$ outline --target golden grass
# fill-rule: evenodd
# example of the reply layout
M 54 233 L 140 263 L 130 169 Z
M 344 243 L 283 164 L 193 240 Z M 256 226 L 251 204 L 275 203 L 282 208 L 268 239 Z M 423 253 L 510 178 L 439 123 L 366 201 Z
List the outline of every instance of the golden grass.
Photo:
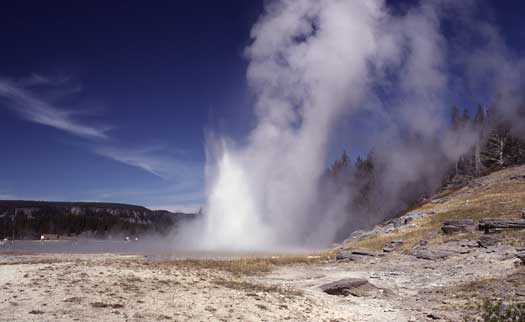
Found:
M 252 275 L 268 273 L 276 266 L 304 264 L 315 264 L 325 262 L 334 258 L 335 252 L 326 252 L 317 254 L 294 256 L 251 257 L 244 257 L 226 260 L 208 259 L 182 259 L 178 260 L 162 261 L 161 264 L 171 266 L 198 269 L 204 269 L 225 271 L 237 275 Z
M 4 262 L 0 262 L 0 266 L 9 265 L 24 265 L 51 264 L 69 262 L 71 262 L 71 260 L 62 259 L 56 258 L 40 258 L 42 257 L 33 258 L 29 257 L 31 258 L 27 258 L 15 259 L 14 261 Z

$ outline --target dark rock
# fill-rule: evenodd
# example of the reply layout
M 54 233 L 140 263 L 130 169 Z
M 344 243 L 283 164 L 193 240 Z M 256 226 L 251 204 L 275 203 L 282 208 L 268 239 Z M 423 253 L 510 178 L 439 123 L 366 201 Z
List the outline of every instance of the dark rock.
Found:
M 403 224 L 400 218 L 393 218 L 395 219 L 391 219 L 386 222 L 385 221 L 385 226 L 392 225 L 393 228 L 397 228 L 401 226 Z
M 367 258 L 370 258 L 366 256 L 356 255 L 351 253 L 353 252 L 349 251 L 347 251 L 341 250 L 343 251 L 338 251 L 336 254 L 336 261 L 349 261 L 353 262 L 362 263 L 367 262 Z
M 430 313 L 426 315 L 428 316 L 427 317 L 434 320 L 439 320 L 443 318 L 439 315 L 435 313 Z
M 332 295 L 339 295 L 346 296 L 350 295 L 358 297 L 374 296 L 383 295 L 387 295 L 388 291 L 381 289 L 370 283 L 369 283 L 367 279 L 355 278 L 348 278 L 326 284 L 320 286 L 321 290 L 326 293 Z
M 497 237 L 489 235 L 485 235 L 481 236 L 478 242 L 479 246 L 485 248 L 496 245 L 499 243 L 499 239 Z
M 356 250 L 351 250 L 351 254 L 353 255 L 357 255 L 375 257 L 381 257 L 385 255 L 381 253 L 376 251 L 375 251 L 363 249 L 354 249 Z
M 463 240 L 465 241 L 461 241 L 460 244 L 461 247 L 472 248 L 476 248 L 480 247 L 479 243 L 477 241 L 471 240 Z
M 521 211 L 521 217 L 525 219 L 525 209 L 524 207 Z
M 434 212 L 411 212 L 402 217 L 400 218 L 403 220 L 403 224 L 405 224 L 405 225 L 411 222 L 416 219 L 424 217 L 430 215 L 434 214 Z
M 347 251 L 341 250 L 336 253 L 336 259 L 337 261 L 348 260 L 352 255 L 353 254 L 349 251 Z
M 443 233 L 447 235 L 463 232 L 465 232 L 465 230 L 463 227 L 457 226 L 442 226 L 441 230 L 442 230 Z
M 518 252 L 515 256 L 519 259 L 521 260 L 522 265 L 524 265 L 525 263 L 525 252 L 521 251 L 523 252 Z
M 525 175 L 513 175 L 515 176 L 511 176 L 510 179 L 511 180 L 516 180 L 525 179 Z
M 428 243 L 428 241 L 426 240 L 420 240 L 417 245 L 416 247 L 422 247 L 427 245 Z
M 525 220 L 498 219 L 492 219 L 488 218 L 480 220 L 478 227 L 486 233 L 490 233 L 493 229 L 525 229 Z
M 344 279 L 330 283 L 324 284 L 320 286 L 321 290 L 326 293 L 332 295 L 342 295 L 346 296 L 350 294 L 350 290 L 368 284 L 367 279 L 355 278 L 348 278 Z
M 383 252 L 392 252 L 399 249 L 403 244 L 405 242 L 401 240 L 394 240 L 384 245 Z
M 444 224 L 445 225 L 464 226 L 470 226 L 474 225 L 474 221 L 471 219 L 466 219 L 462 220 L 453 220 L 445 221 Z
M 474 228 L 474 221 L 470 219 L 469 219 L 464 220 L 446 221 L 442 227 L 443 228 L 441 228 L 444 234 L 450 234 L 468 232 L 473 230 Z

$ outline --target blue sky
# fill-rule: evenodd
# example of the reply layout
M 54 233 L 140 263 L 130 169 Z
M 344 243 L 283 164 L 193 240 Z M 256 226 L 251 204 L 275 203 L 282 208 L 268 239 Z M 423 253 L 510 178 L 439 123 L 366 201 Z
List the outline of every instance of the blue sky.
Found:
M 107 201 L 139 204 L 154 208 L 177 209 L 196 209 L 203 203 L 203 178 L 205 129 L 211 127 L 234 137 L 241 137 L 253 124 L 250 95 L 245 80 L 246 63 L 242 52 L 249 43 L 250 28 L 262 11 L 263 1 L 232 0 L 226 1 L 202 0 L 198 1 L 158 1 L 146 4 L 142 1 L 97 1 L 81 2 L 59 1 L 11 1 L 2 5 L 0 32 L 3 44 L 0 59 L 0 144 L 3 152 L 0 161 L 0 199 L 74 200 Z M 525 30 L 520 15 L 524 9 L 521 1 L 490 1 L 491 10 L 487 12 L 505 31 L 509 42 L 520 48 L 525 41 Z M 337 154 L 344 146 L 361 154 L 367 148 L 355 144 L 358 139 L 338 142 L 332 153 Z M 388 1 L 396 5 L 412 1 Z

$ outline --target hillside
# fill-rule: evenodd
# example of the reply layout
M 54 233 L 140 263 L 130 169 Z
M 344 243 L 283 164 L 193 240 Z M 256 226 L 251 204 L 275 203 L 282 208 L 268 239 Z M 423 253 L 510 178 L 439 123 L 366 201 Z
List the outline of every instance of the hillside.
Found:
M 335 248 L 336 262 L 332 272 L 318 282 L 332 282 L 341 278 L 364 278 L 375 287 L 386 292 L 382 296 L 361 295 L 351 298 L 355 302 L 346 309 L 354 311 L 354 316 L 360 321 L 509 321 L 501 318 L 487 320 L 487 316 L 505 314 L 517 308 L 514 304 L 523 302 L 525 298 L 524 262 L 525 254 L 525 166 L 518 166 L 498 171 L 472 181 L 463 188 L 446 190 L 422 203 L 399 218 L 391 219 L 367 231 L 356 231 L 343 243 Z M 485 232 L 478 228 L 488 222 L 513 222 L 517 228 L 496 228 Z M 308 269 L 310 275 L 327 269 L 325 268 Z
M 472 180 L 466 186 L 459 189 L 447 189 L 436 195 L 410 210 L 398 219 L 390 220 L 368 232 L 355 232 L 352 237 L 346 241 L 345 247 L 362 247 L 380 250 L 384 245 L 396 240 L 404 240 L 403 248 L 407 250 L 416 245 L 419 241 L 424 240 L 432 244 L 439 244 L 455 238 L 455 235 L 449 236 L 442 233 L 441 228 L 446 221 L 471 219 L 475 223 L 484 218 L 520 218 L 525 207 L 525 166 L 517 166 L 495 172 L 489 175 Z M 504 232 L 504 237 L 510 239 L 523 236 L 520 231 L 514 232 Z M 468 233 L 468 239 L 478 239 L 483 233 L 475 230 Z M 409 224 L 402 224 L 408 220 Z
M 148 233 L 155 233 L 164 234 L 175 228 L 181 221 L 193 219 L 194 214 L 176 213 L 160 210 L 154 211 L 141 206 L 115 203 L 79 202 L 56 202 L 38 201 L 6 200 L 0 202 L 0 238 L 30 239 L 37 238 L 43 234 L 51 234 L 57 237 L 74 237 L 79 236 L 104 238 L 115 235 L 142 235 Z

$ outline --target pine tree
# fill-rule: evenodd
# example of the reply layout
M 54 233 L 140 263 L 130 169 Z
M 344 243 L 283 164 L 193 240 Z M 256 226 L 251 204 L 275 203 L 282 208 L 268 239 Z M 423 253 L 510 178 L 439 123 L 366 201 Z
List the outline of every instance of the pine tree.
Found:
M 485 139 L 486 126 L 487 116 L 486 111 L 481 104 L 478 104 L 477 111 L 473 120 L 475 129 L 477 133 L 476 143 L 474 150 L 474 161 L 475 175 L 479 177 L 482 173 L 483 166 L 481 160 L 481 153 L 482 143 Z
M 469 112 L 467 108 L 464 108 L 463 111 L 460 121 L 461 126 L 464 128 L 470 125 L 470 117 Z
M 451 117 L 451 124 L 452 130 L 456 131 L 459 130 L 461 123 L 459 107 L 455 106 L 452 108 Z
M 483 108 L 481 104 L 478 104 L 477 110 L 474 119 L 474 124 L 477 126 L 482 126 L 485 122 L 487 118 L 486 110 Z
M 509 147 L 511 147 L 511 139 L 509 130 L 507 126 L 503 124 L 497 124 L 491 131 L 487 140 L 487 142 L 481 153 L 482 163 L 488 168 L 494 170 L 509 165 L 510 161 L 508 157 Z

